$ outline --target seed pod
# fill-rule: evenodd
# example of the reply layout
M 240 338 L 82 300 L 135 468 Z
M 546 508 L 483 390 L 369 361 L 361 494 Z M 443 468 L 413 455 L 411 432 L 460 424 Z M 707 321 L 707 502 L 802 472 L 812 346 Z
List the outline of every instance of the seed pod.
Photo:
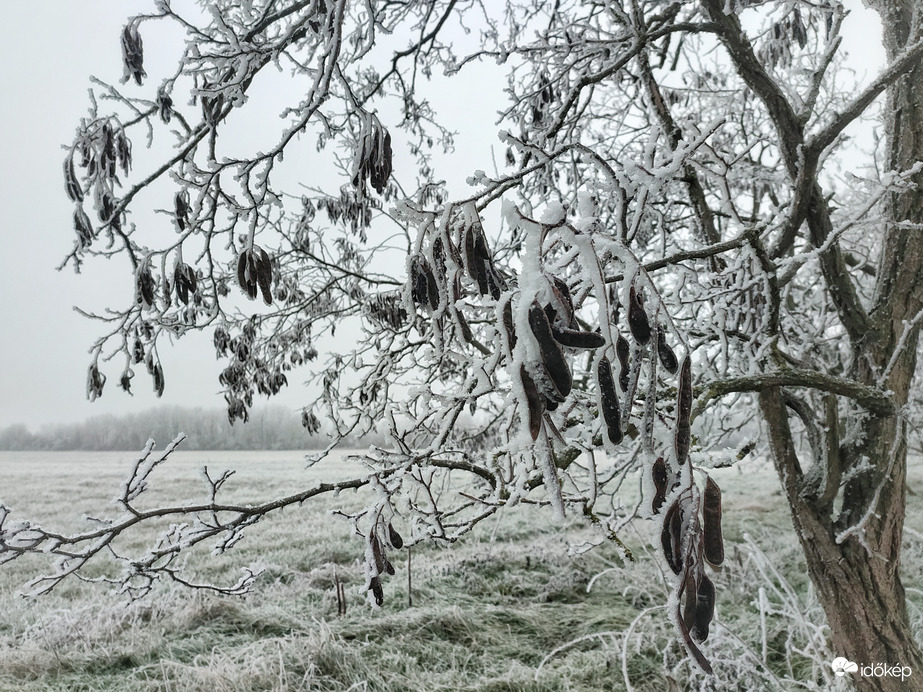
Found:
M 652 467 L 652 479 L 655 489 L 655 494 L 651 505 L 653 514 L 658 514 L 660 508 L 665 500 L 667 487 L 668 477 L 667 469 L 664 458 L 660 455 L 654 463 Z
M 154 392 L 158 398 L 162 397 L 165 385 L 163 371 L 161 365 L 158 363 L 153 366 L 153 371 L 152 369 Z
M 174 197 L 174 218 L 180 231 L 185 231 L 188 225 L 189 201 L 189 196 L 187 191 L 183 190 L 177 192 Z
M 682 543 L 682 511 L 678 501 L 674 501 L 667 511 L 664 517 L 661 535 L 661 546 L 668 565 L 675 574 L 681 574 L 683 566 Z
M 686 578 L 683 587 L 685 598 L 682 615 L 683 622 L 687 630 L 693 628 L 695 623 L 695 618 L 698 586 L 694 576 L 691 572 Z
M 386 557 L 384 563 L 384 569 L 387 574 L 391 576 L 394 576 L 396 572 L 394 567 Z
M 470 278 L 475 281 L 478 281 L 478 274 L 477 267 L 480 263 L 475 251 L 475 234 L 474 227 L 465 227 L 463 231 L 462 245 L 464 250 L 464 261 L 465 267 Z
M 665 369 L 672 374 L 675 374 L 678 368 L 678 363 L 675 354 L 666 341 L 666 335 L 662 326 L 657 324 L 657 348 L 659 360 Z
M 702 642 L 707 639 L 709 632 L 709 626 L 714 614 L 716 591 L 713 583 L 708 576 L 703 574 L 699 582 L 695 597 L 695 611 L 693 625 L 690 629 L 690 634 L 695 641 Z
M 615 445 L 620 444 L 623 438 L 620 419 L 620 406 L 612 375 L 611 364 L 607 357 L 603 356 L 597 362 L 597 377 L 600 394 L 600 404 L 609 439 Z
M 546 411 L 552 412 L 556 410 L 559 406 L 558 402 L 543 395 L 543 400 Z
M 153 277 L 147 262 L 144 262 L 138 271 L 137 280 L 137 289 L 138 301 L 146 308 L 151 308 L 154 303 L 154 293 L 155 285 Z
M 517 341 L 513 320 L 511 302 L 507 301 L 504 306 L 502 316 L 503 331 L 506 338 L 509 352 L 512 353 Z
M 83 200 L 83 192 L 74 170 L 72 153 L 65 158 L 64 163 L 65 189 L 68 196 L 71 200 L 78 203 Z
M 77 233 L 78 238 L 78 242 L 81 248 L 86 248 L 91 244 L 93 237 L 92 225 L 89 218 L 81 206 L 77 205 L 75 209 L 74 214 L 74 227 Z
M 385 560 L 381 544 L 374 529 L 371 529 L 369 536 L 369 540 L 372 552 L 375 568 L 378 574 L 380 574 L 385 571 Z
M 264 249 L 258 246 L 254 246 L 256 276 L 257 282 L 264 301 L 266 305 L 271 305 L 272 301 L 272 296 L 271 287 L 273 270 L 270 258 Z
M 722 517 L 721 490 L 711 477 L 708 476 L 703 496 L 703 524 L 704 556 L 707 562 L 714 566 L 720 565 L 724 559 L 724 549 L 721 523 Z
M 599 332 L 592 332 L 578 331 L 562 328 L 558 328 L 551 324 L 552 333 L 556 341 L 562 345 L 573 348 L 588 349 L 596 349 L 605 345 L 605 338 Z
M 679 379 L 677 405 L 677 413 L 675 439 L 675 447 L 677 462 L 680 465 L 684 464 L 688 456 L 691 439 L 691 431 L 692 387 L 690 358 L 687 353 L 682 362 Z
M 370 580 L 369 590 L 373 593 L 376 604 L 380 607 L 383 603 L 383 590 L 380 578 L 377 575 Z
M 403 540 L 401 536 L 389 521 L 388 526 L 389 540 L 391 544 L 394 548 L 398 550 L 402 548 L 404 544 Z
M 537 302 L 533 301 L 530 307 L 528 317 L 531 330 L 538 344 L 543 364 L 561 400 L 567 397 L 571 390 L 573 382 L 571 373 L 560 347 L 554 339 L 549 322 L 542 308 Z
M 422 264 L 418 258 L 411 259 L 410 271 L 411 291 L 411 297 L 415 304 L 427 307 L 430 303 L 429 298 L 429 284 L 422 269 Z
M 630 330 L 634 339 L 640 344 L 644 345 L 650 340 L 651 330 L 647 315 L 642 306 L 640 297 L 632 285 L 629 294 L 629 300 L 628 319 Z
M 619 384 L 623 392 L 627 392 L 629 383 L 630 369 L 629 359 L 630 355 L 630 346 L 627 340 L 619 333 L 616 343 L 616 351 L 620 364 Z
M 441 300 L 439 289 L 434 273 L 427 262 L 421 261 L 422 270 L 427 284 L 427 290 L 428 302 L 430 309 L 434 311 L 438 309 L 439 304 Z
M 147 76 L 143 68 L 143 47 L 141 38 L 135 22 L 125 26 L 121 39 L 123 63 L 124 68 L 122 82 L 126 82 L 133 77 L 137 85 L 141 85 L 143 78 Z
M 557 277 L 552 277 L 553 286 L 552 287 L 553 294 L 564 311 L 562 315 L 563 322 L 569 326 L 574 322 L 574 306 L 570 290 L 566 282 Z
M 520 367 L 520 376 L 527 401 L 529 431 L 532 439 L 536 440 L 541 429 L 542 421 L 542 417 L 544 405 L 535 383 L 523 364 Z

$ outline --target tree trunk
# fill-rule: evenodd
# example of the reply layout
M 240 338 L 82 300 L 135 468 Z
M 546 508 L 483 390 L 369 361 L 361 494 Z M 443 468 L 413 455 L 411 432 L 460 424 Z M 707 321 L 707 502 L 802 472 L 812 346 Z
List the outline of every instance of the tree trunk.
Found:
M 806 492 L 781 390 L 777 386 L 760 392 L 760 407 L 769 429 L 773 457 L 791 506 L 793 522 L 806 557 L 809 572 L 830 625 L 834 652 L 860 665 L 859 672 L 850 674 L 858 689 L 880 692 L 923 690 L 923 654 L 911 633 L 899 571 L 906 498 L 906 432 L 899 416 L 868 416 L 862 445 L 840 448 L 836 436 L 828 437 L 827 458 L 828 491 L 819 495 Z M 915 371 L 920 322 L 912 322 L 923 310 L 923 232 L 923 172 L 912 177 L 917 187 L 891 194 L 885 206 L 885 227 L 867 336 L 854 343 L 852 376 L 864 384 L 890 392 L 898 409 L 906 404 Z M 885 117 L 889 171 L 906 171 L 923 158 L 923 67 L 918 63 L 889 88 Z M 923 35 L 923 19 L 918 0 L 879 0 L 873 4 L 881 16 L 884 29 L 883 41 L 890 62 Z M 832 501 L 839 487 L 841 474 L 848 479 L 842 486 L 842 509 L 836 516 Z M 884 664 L 892 674 L 876 676 L 861 665 Z M 907 666 L 911 677 L 894 676 L 894 666 Z M 866 462 L 868 471 L 845 475 Z
M 835 654 L 858 664 L 861 670 L 851 675 L 860 691 L 889 692 L 923 690 L 923 657 L 911 633 L 899 571 L 900 548 L 905 510 L 906 446 L 893 418 L 887 419 L 875 434 L 875 442 L 868 449 L 870 462 L 877 472 L 866 473 L 869 492 L 863 494 L 863 501 L 872 502 L 877 486 L 871 482 L 886 479 L 879 492 L 876 511 L 865 517 L 869 505 L 854 508 L 834 522 L 827 511 L 806 495 L 801 469 L 794 448 L 786 407 L 780 388 L 770 388 L 760 393 L 761 412 L 768 425 L 773 458 L 790 503 L 794 526 L 806 558 L 809 574 L 827 617 Z M 866 522 L 839 544 L 836 539 L 847 513 L 852 526 Z M 900 666 L 900 675 L 863 675 L 863 666 L 881 664 L 894 674 Z M 873 448 L 885 453 L 885 457 L 875 458 Z M 889 443 L 898 440 L 896 449 Z M 910 677 L 903 675 L 909 669 Z

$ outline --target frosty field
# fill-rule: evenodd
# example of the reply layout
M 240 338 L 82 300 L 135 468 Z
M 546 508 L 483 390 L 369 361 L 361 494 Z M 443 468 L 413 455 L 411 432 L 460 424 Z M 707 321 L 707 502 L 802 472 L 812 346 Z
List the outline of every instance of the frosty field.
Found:
M 328 513 L 330 508 L 362 506 L 363 494 L 350 493 L 293 509 L 253 527 L 236 548 L 224 556 L 194 555 L 195 567 L 204 577 L 232 579 L 239 567 L 260 560 L 266 568 L 250 596 L 233 598 L 164 587 L 146 600 L 127 605 L 101 584 L 65 583 L 49 596 L 26 600 L 15 593 L 44 566 L 36 558 L 0 567 L 0 690 L 330 690 L 606 691 L 837 689 L 828 664 L 838 654 L 827 647 L 821 608 L 814 599 L 774 472 L 751 465 L 713 472 L 724 491 L 727 561 L 713 577 L 718 589 L 717 620 L 704 647 L 717 672 L 711 679 L 691 669 L 664 610 L 668 591 L 658 558 L 650 546 L 651 522 L 640 522 L 620 536 L 637 560 L 624 564 L 610 542 L 584 554 L 572 549 L 593 534 L 577 516 L 561 528 L 551 525 L 550 512 L 524 505 L 479 525 L 475 533 L 453 546 L 416 546 L 410 558 L 413 606 L 408 606 L 407 550 L 395 564 L 396 574 L 385 581 L 385 607 L 370 608 L 362 591 L 363 542 L 349 536 L 349 524 Z M 134 453 L 0 453 L 0 498 L 15 514 L 63 531 L 80 527 L 82 513 L 117 512 L 107 500 L 115 496 Z M 228 489 L 239 500 L 267 498 L 350 472 L 338 458 L 306 471 L 299 452 L 177 452 L 157 471 L 153 491 L 162 501 L 201 498 L 200 467 L 238 469 Z M 923 514 L 918 494 L 910 497 L 902 570 L 917 638 L 923 635 Z M 918 458 L 910 467 L 910 490 L 923 493 L 923 469 Z M 345 583 L 347 613 L 338 616 L 335 578 Z

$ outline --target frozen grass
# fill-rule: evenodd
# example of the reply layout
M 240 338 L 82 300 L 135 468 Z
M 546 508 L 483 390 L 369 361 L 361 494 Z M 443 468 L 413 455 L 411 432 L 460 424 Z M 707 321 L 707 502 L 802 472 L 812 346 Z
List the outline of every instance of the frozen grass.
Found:
M 361 591 L 362 543 L 349 537 L 348 526 L 325 513 L 331 504 L 307 506 L 257 525 L 233 552 L 219 558 L 194 557 L 204 576 L 218 577 L 260 557 L 268 567 L 250 596 L 235 599 L 164 589 L 146 601 L 126 606 L 97 586 L 73 583 L 40 600 L 25 600 L 13 594 L 39 566 L 35 561 L 0 568 L 0 690 L 154 690 L 222 692 L 251 690 L 408 691 L 586 691 L 759 690 L 836 689 L 825 665 L 836 655 L 828 647 L 822 612 L 813 595 L 778 485 L 770 470 L 717 471 L 725 501 L 726 564 L 713 578 L 718 588 L 718 619 L 704 648 L 717 670 L 713 679 L 695 672 L 685 658 L 663 608 L 667 592 L 660 565 L 649 546 L 651 525 L 642 523 L 622 536 L 639 561 L 623 566 L 613 544 L 576 556 L 568 549 L 592 534 L 579 522 L 552 527 L 549 513 L 523 506 L 479 526 L 475 533 L 454 547 L 418 546 L 412 553 L 413 607 L 407 607 L 407 562 L 395 561 L 397 574 L 385 581 L 385 608 L 371 609 Z M 48 464 L 9 455 L 0 457 L 0 497 L 19 514 L 64 528 L 114 495 L 130 455 L 75 456 Z M 237 495 L 289 490 L 313 478 L 343 471 L 335 464 L 304 473 L 297 453 L 222 455 L 209 465 L 241 467 Z M 911 495 L 903 569 L 917 634 L 923 634 L 923 510 L 918 495 Z M 160 496 L 187 496 L 205 456 L 181 454 L 161 477 Z M 337 617 L 334 575 L 346 584 L 347 614 Z M 911 469 L 911 490 L 923 491 L 923 472 L 918 464 Z M 361 503 L 362 497 L 346 496 L 337 502 Z

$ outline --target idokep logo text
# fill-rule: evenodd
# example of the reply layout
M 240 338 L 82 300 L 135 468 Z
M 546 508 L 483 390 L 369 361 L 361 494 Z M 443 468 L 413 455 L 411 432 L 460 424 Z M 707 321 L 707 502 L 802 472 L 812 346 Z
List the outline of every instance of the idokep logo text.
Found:
M 842 677 L 848 674 L 857 674 L 864 677 L 899 677 L 902 681 L 912 675 L 912 671 L 909 666 L 895 665 L 889 665 L 881 663 L 867 664 L 858 664 L 843 657 L 839 657 L 832 661 L 831 666 L 834 672 L 837 677 Z

